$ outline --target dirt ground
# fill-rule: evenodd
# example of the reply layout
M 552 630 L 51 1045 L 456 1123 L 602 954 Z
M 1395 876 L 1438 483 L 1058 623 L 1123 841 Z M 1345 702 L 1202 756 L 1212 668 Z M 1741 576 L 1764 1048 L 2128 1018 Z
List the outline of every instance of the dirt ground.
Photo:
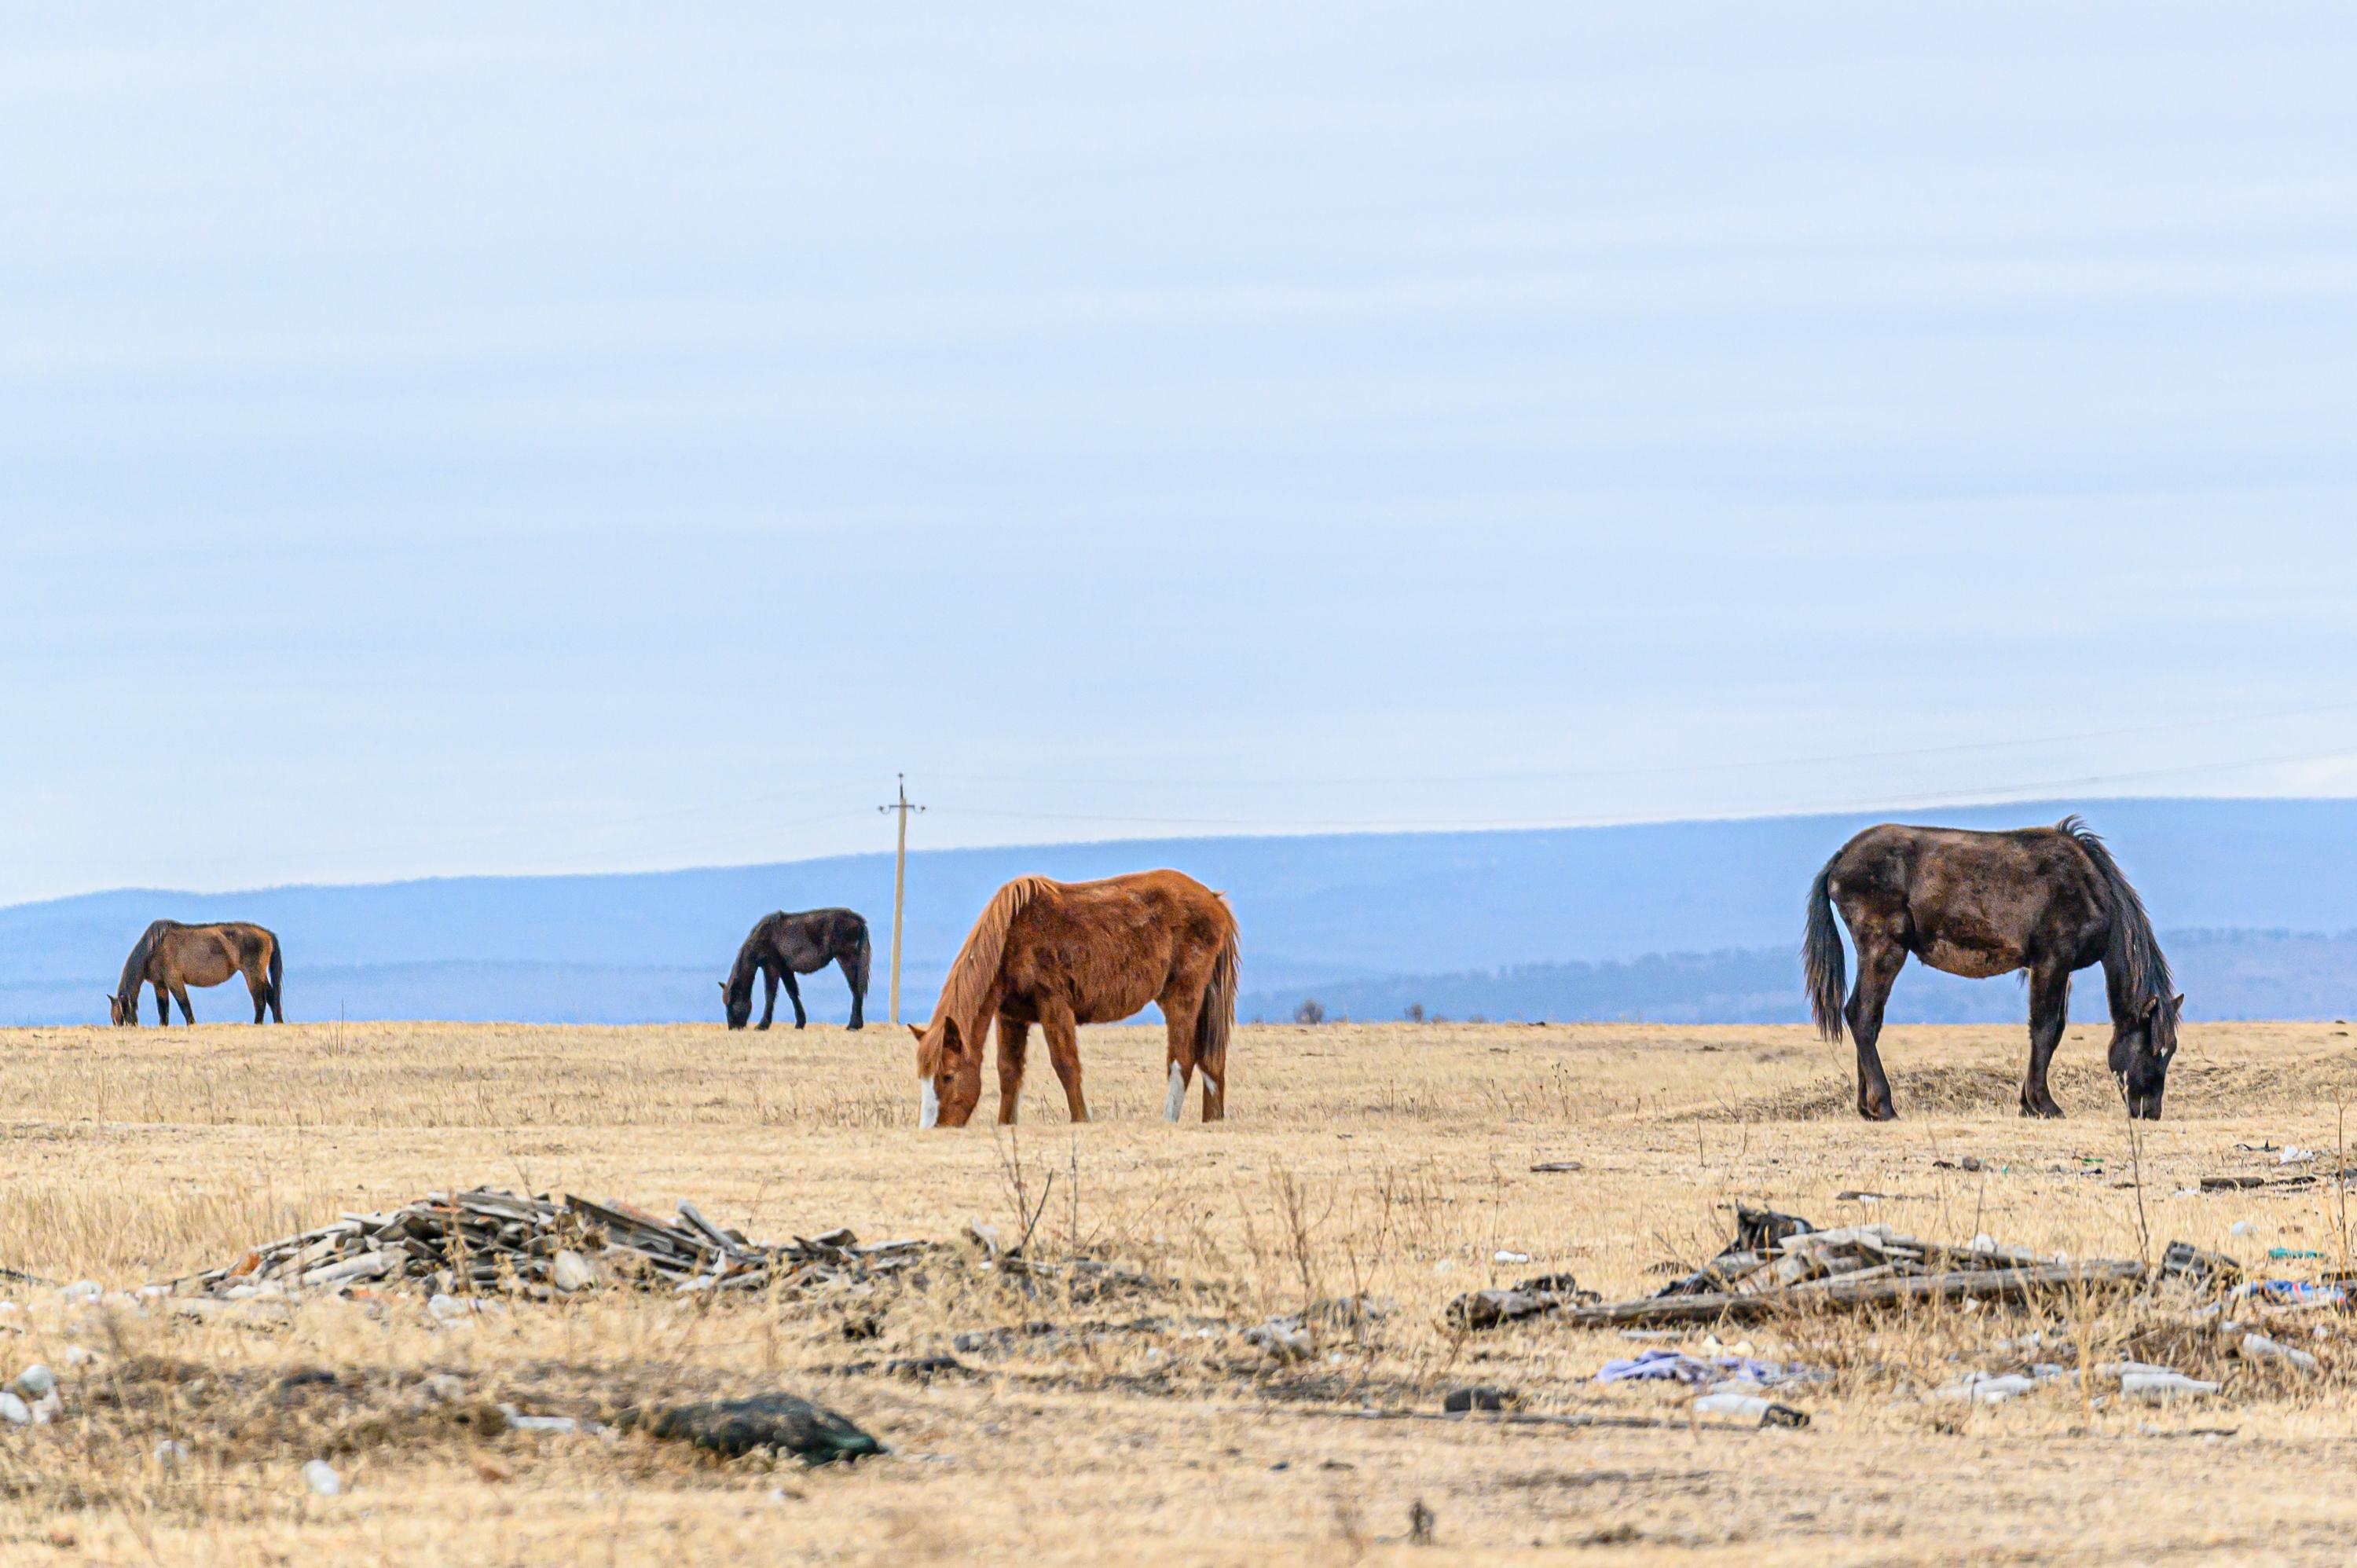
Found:
M 1642 1347 L 1545 1320 L 1467 1336 L 1442 1318 L 1458 1292 L 1563 1270 L 1611 1299 L 1645 1294 L 1722 1244 L 1737 1198 L 1958 1242 L 1978 1234 L 2072 1257 L 2148 1257 L 2179 1238 L 2294 1278 L 2349 1267 L 2350 1225 L 2331 1185 L 2200 1195 L 2202 1174 L 2281 1174 L 2272 1145 L 2305 1145 L 2333 1169 L 2342 1100 L 2357 1099 L 2357 1043 L 2334 1024 L 2190 1026 L 2162 1122 L 2133 1138 L 2102 1067 L 2104 1027 L 2074 1027 L 2057 1059 L 2063 1122 L 2015 1115 L 2021 1029 L 1896 1028 L 1884 1040 L 1902 1121 L 1872 1127 L 1852 1114 L 1848 1052 L 1797 1029 L 1413 1025 L 1244 1028 L 1233 1047 L 1229 1122 L 1163 1124 L 1159 1030 L 1090 1029 L 1082 1047 L 1096 1123 L 1067 1127 L 1051 1073 L 1035 1076 L 1020 1127 L 920 1135 L 907 1034 L 402 1025 L 0 1033 L 0 1262 L 48 1281 L 127 1289 L 234 1260 L 247 1245 L 355 1211 L 474 1185 L 674 1204 L 773 1240 L 830 1229 L 952 1242 L 921 1287 L 700 1305 L 617 1291 L 509 1308 L 448 1329 L 409 1295 L 179 1317 L 166 1301 L 77 1303 L 46 1283 L 0 1286 L 0 1377 L 39 1360 L 62 1373 L 66 1412 L 48 1426 L 0 1428 L 0 1559 L 27 1563 L 882 1563 L 1010 1556 L 1052 1563 L 1619 1562 L 2346 1561 L 2357 1538 L 2357 1359 L 2333 1312 L 2286 1315 L 2275 1328 L 2322 1359 L 2319 1374 L 2268 1373 L 2188 1340 L 2184 1369 L 2225 1377 L 2223 1394 L 2185 1404 L 2126 1405 L 2093 1378 L 1984 1408 L 1926 1397 L 1962 1371 L 2018 1366 L 1998 1343 L 2040 1326 L 2110 1354 L 2175 1309 L 2084 1296 L 2038 1313 L 1941 1307 L 1720 1330 L 1724 1340 L 1833 1374 L 1784 1397 L 1813 1417 L 1805 1431 L 1764 1431 L 1692 1416 L 1677 1392 L 1592 1381 L 1600 1363 Z M 896 1451 L 854 1468 L 708 1459 L 642 1434 L 530 1435 L 486 1416 L 493 1406 L 598 1418 L 668 1397 L 802 1392 L 860 1422 Z M 1129 1294 L 1016 1289 L 958 1239 L 978 1219 L 1043 1261 L 1097 1257 L 1146 1276 Z M 1239 1332 L 1268 1316 L 1363 1293 L 1383 1315 L 1279 1361 Z M 1508 1390 L 1526 1413 L 1609 1417 L 1622 1425 L 1415 1420 L 1471 1383 Z M 340 1495 L 313 1496 L 297 1472 L 323 1457 L 341 1475 Z M 920 1378 L 890 1362 L 947 1353 L 959 1366 Z M 1431 1515 L 1431 1545 L 1409 1540 L 1416 1506 Z

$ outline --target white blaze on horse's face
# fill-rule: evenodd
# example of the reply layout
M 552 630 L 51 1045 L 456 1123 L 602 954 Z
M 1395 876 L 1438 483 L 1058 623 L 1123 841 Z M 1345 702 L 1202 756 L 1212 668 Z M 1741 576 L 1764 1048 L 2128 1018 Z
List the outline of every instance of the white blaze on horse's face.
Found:
M 934 1079 L 929 1076 L 920 1080 L 920 1129 L 932 1129 L 938 1127 L 940 1113 L 940 1101 Z
M 1186 1089 L 1186 1077 L 1179 1063 L 1173 1061 L 1169 1067 L 1168 1089 L 1165 1112 L 1166 1121 L 1174 1122 L 1179 1120 Z

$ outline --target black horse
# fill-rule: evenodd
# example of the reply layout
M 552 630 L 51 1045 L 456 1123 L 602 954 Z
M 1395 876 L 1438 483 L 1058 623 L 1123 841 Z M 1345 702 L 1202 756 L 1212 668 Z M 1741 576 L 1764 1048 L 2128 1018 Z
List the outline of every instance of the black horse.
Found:
M 850 987 L 852 1002 L 848 1028 L 863 1028 L 864 1000 L 868 983 L 871 950 L 867 923 L 862 916 L 846 908 L 830 908 L 800 913 L 774 912 L 754 926 L 739 950 L 728 979 L 721 983 L 727 1025 L 732 1030 L 745 1027 L 751 1013 L 752 980 L 758 969 L 766 985 L 765 1004 L 758 1028 L 770 1028 L 780 982 L 792 1005 L 797 1030 L 808 1022 L 794 976 L 815 972 L 833 961 L 839 965 Z
M 2182 1004 L 2141 901 L 2100 839 L 2073 815 L 2052 827 L 1991 832 L 1884 824 L 1858 833 L 1824 865 L 1810 890 L 1803 954 L 1813 1014 L 1823 1036 L 1838 1042 L 1846 1021 L 1857 1047 L 1858 1112 L 1871 1120 L 1896 1119 L 1890 1090 L 1876 1046 L 1891 985 L 1910 953 L 1935 969 L 1973 979 L 2029 971 L 2030 1052 L 2020 1099 L 2022 1115 L 2061 1116 L 2048 1088 L 2048 1065 L 2065 1028 L 2072 973 L 2102 961 L 2115 1029 L 2108 1059 L 2132 1116 L 2158 1121 Z M 1837 906 L 1858 953 L 1859 979 L 1844 1005 L 1845 961 L 1833 914 Z

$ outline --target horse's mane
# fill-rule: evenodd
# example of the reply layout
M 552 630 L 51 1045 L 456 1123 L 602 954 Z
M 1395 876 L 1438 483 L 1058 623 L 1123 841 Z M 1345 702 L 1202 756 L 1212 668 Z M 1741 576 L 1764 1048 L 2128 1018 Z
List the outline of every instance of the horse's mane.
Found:
M 740 947 L 728 978 L 728 994 L 732 1002 L 740 990 L 749 998 L 752 978 L 757 966 L 759 950 L 779 922 L 785 918 L 781 910 L 764 917 L 756 923 Z
M 991 1020 L 984 1015 L 991 1003 L 1004 960 L 1006 936 L 1014 919 L 1039 892 L 1051 885 L 1048 878 L 1034 875 L 1016 878 L 1001 887 L 977 919 L 952 967 L 942 990 L 935 1014 L 957 1023 L 965 1049 L 977 1050 Z
M 145 980 L 146 968 L 160 935 L 175 926 L 176 922 L 158 918 L 152 922 L 136 940 L 125 961 L 115 993 L 118 997 L 135 997 L 139 986 Z
M 2104 843 L 2075 813 L 2059 822 L 2056 829 L 2072 838 L 2088 856 L 2111 895 L 2114 917 L 2109 948 L 2104 960 L 2108 977 L 2119 985 L 2121 993 L 2137 1001 L 2158 1000 L 2166 1038 L 2174 1038 L 2178 1016 L 2173 977 L 2143 903 Z

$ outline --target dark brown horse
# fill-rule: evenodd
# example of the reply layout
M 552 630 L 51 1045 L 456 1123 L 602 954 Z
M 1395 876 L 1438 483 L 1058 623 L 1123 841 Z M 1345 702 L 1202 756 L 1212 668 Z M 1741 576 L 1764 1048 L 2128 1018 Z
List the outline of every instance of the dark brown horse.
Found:
M 2054 826 L 1991 832 L 1884 824 L 1858 833 L 1824 866 L 1809 893 L 1804 959 L 1813 1014 L 1824 1038 L 1838 1042 L 1846 1021 L 1857 1049 L 1857 1109 L 1868 1120 L 1895 1120 L 1891 1092 L 1876 1046 L 1891 985 L 1910 953 L 1942 972 L 1975 979 L 2029 972 L 2030 1051 L 2019 1099 L 2022 1115 L 2061 1116 L 2048 1087 L 2049 1063 L 2065 1028 L 2072 973 L 2102 961 L 2115 1029 L 2108 1059 L 2132 1117 L 2158 1120 L 2182 1003 L 2141 901 L 2100 839 L 2073 815 Z M 1845 960 L 1833 913 L 1837 907 L 1859 955 L 1857 985 L 1844 1004 Z
M 950 971 L 930 1026 L 917 1028 L 921 1126 L 963 1127 L 979 1101 L 984 1043 L 995 1021 L 997 1032 L 1000 1123 L 1016 1122 L 1030 1025 L 1040 1025 L 1073 1122 L 1088 1121 L 1077 1047 L 1077 1025 L 1122 1021 L 1157 1003 L 1166 1021 L 1168 1072 L 1166 1120 L 1178 1121 L 1191 1074 L 1202 1070 L 1202 1121 L 1222 1120 L 1239 967 L 1237 924 L 1221 897 L 1180 872 L 1159 870 L 1073 885 L 1031 875 L 1005 884 L 982 913 Z
M 168 1026 L 170 1000 L 177 999 L 185 1023 L 194 1024 L 187 987 L 210 987 L 242 973 L 253 1002 L 255 1024 L 263 1023 L 266 1009 L 274 1021 L 283 1023 L 283 951 L 275 935 L 263 927 L 243 923 L 189 925 L 158 919 L 147 928 L 126 958 L 115 993 L 107 998 L 113 1025 L 135 1026 L 141 985 L 153 986 L 160 1026 Z
M 816 972 L 831 962 L 838 964 L 851 990 L 849 1029 L 864 1028 L 864 1000 L 869 976 L 871 950 L 867 922 L 849 908 L 830 908 L 800 913 L 775 912 L 758 921 L 740 948 L 728 979 L 721 983 L 726 1023 L 731 1029 L 744 1028 L 750 1015 L 753 975 L 758 970 L 765 983 L 765 1002 L 759 1029 L 770 1029 L 781 982 L 791 1005 L 797 1030 L 806 1026 L 806 1015 L 794 976 Z

